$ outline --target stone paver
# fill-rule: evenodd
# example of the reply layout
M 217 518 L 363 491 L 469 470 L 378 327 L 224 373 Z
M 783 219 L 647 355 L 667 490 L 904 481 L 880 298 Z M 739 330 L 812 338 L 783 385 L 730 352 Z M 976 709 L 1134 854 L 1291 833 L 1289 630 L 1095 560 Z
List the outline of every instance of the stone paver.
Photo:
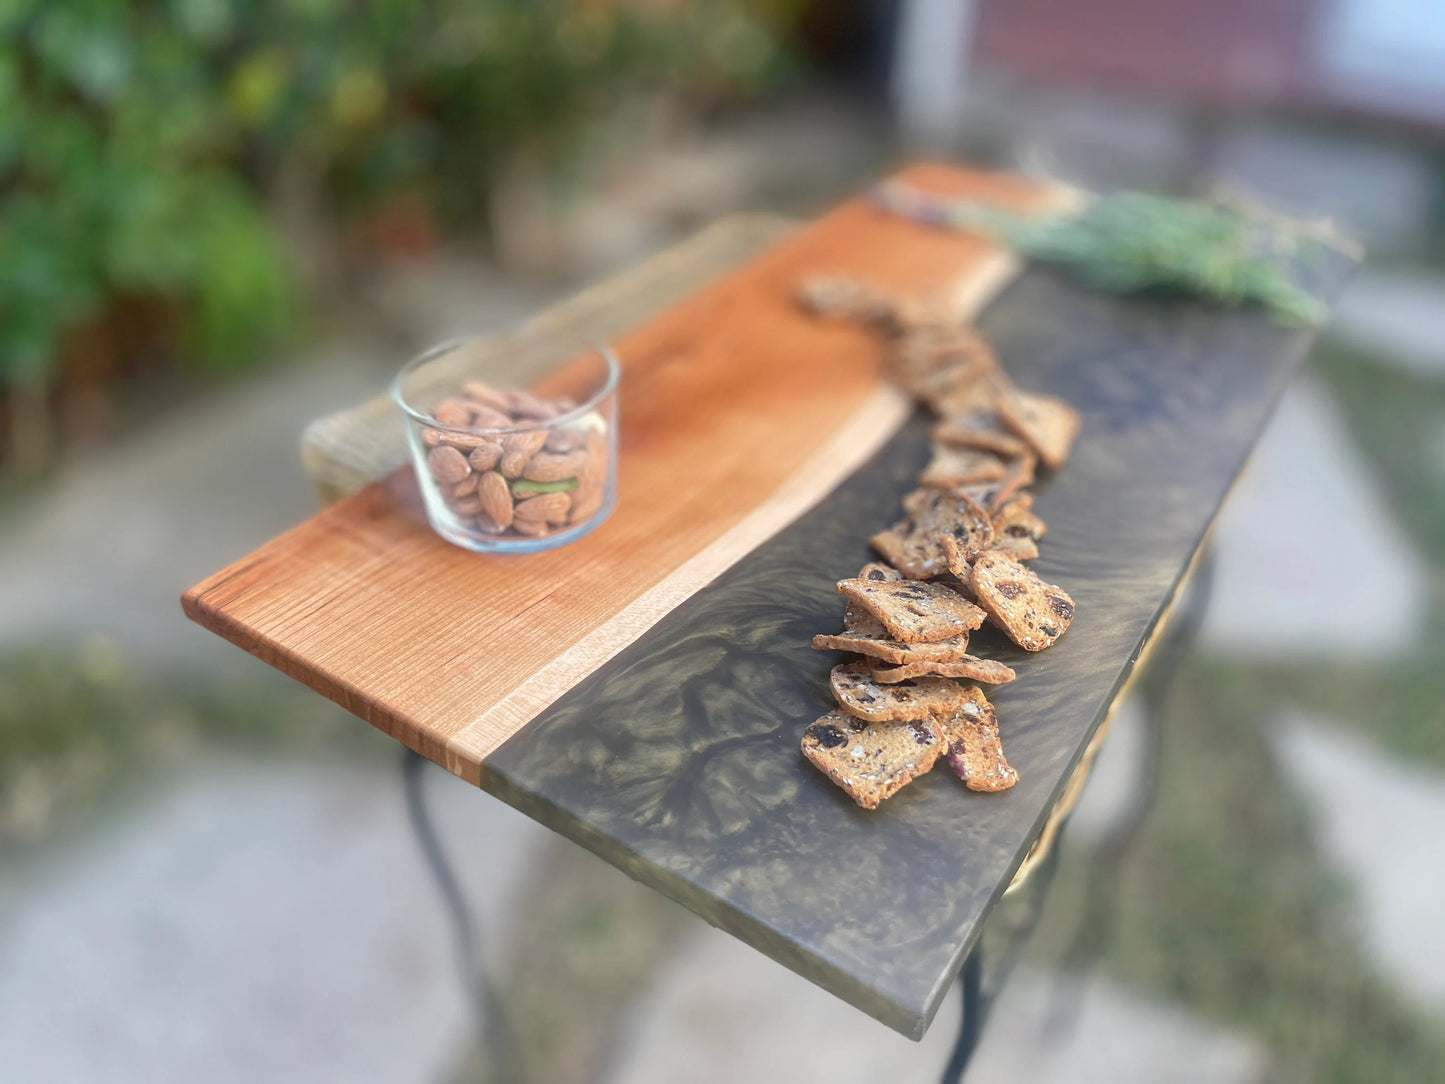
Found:
M 1396 525 L 1372 474 L 1353 448 L 1336 405 L 1318 383 L 1306 377 L 1292 384 L 1244 475 L 1224 506 L 1216 532 L 1217 563 L 1214 593 L 1201 634 L 1202 645 L 1211 652 L 1250 658 L 1392 658 L 1415 643 L 1426 618 L 1429 572 L 1404 532 Z M 1375 554 L 1370 577 L 1350 577 L 1345 571 L 1345 552 Z
M 1361 269 L 1340 297 L 1330 332 L 1353 345 L 1370 350 L 1376 360 L 1431 378 L 1445 379 L 1445 276 L 1427 272 L 1374 269 L 1367 266 Z
M 928 1035 L 919 1044 L 907 1040 L 719 931 L 701 928 L 638 1004 L 606 1080 L 607 1084 L 770 1084 L 777 1081 L 828 1081 L 832 1084 L 937 1081 L 951 1051 L 962 1008 L 957 987 L 946 998 Z M 1171 1084 L 1241 1084 L 1258 1079 L 1263 1057 L 1251 1043 L 1201 1022 L 1179 1010 L 1150 1002 L 1097 978 L 1084 987 L 1075 1026 L 1057 1032 L 1048 1027 L 1051 987 L 1046 974 L 1015 974 L 989 1021 L 967 1078 L 970 1084 L 1028 1081 L 1032 1084 L 1088 1084 L 1132 1080 Z
M 398 770 L 236 762 L 216 764 L 180 782 L 41 870 L 7 871 L 0 892 L 0 1079 L 37 1083 L 79 1081 L 211 1084 L 329 1080 L 408 1083 L 436 1078 L 466 1041 L 472 1021 L 462 995 L 449 927 L 406 820 Z M 506 806 L 439 770 L 428 772 L 428 797 L 495 958 L 517 916 L 511 902 L 549 833 Z
M 1441 862 L 1441 841 L 1445 839 L 1445 771 L 1406 762 L 1384 752 L 1367 738 L 1293 709 L 1274 722 L 1273 736 L 1285 773 L 1306 794 L 1324 851 L 1356 893 L 1364 942 L 1375 965 L 1402 990 L 1413 996 L 1421 1006 L 1445 1017 L 1445 867 Z M 1439 724 L 1422 718 L 1421 726 Z

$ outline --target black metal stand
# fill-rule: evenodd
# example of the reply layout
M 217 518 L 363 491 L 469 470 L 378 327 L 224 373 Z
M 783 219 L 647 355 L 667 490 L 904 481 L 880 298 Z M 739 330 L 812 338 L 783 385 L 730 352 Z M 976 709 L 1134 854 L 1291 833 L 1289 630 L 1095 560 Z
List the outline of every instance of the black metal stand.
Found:
M 977 942 L 965 960 L 960 976 L 963 998 L 963 1021 L 942 1078 L 943 1084 L 958 1084 L 974 1052 L 989 1010 L 1007 982 L 1019 955 L 1041 918 L 1044 902 L 1059 864 L 1060 844 L 1065 824 L 1061 825 L 1051 848 L 1031 877 L 1025 889 L 1029 894 L 1028 903 L 1007 932 L 1004 950 L 991 972 L 987 986 L 983 981 L 983 946 L 981 941 Z
M 956 1084 L 960 1081 L 977 1044 L 982 1028 L 984 1008 L 982 993 L 982 955 L 981 946 L 976 945 L 966 959 L 960 974 L 963 997 L 963 1016 L 959 1034 L 942 1077 L 943 1084 Z
M 462 985 L 476 1015 L 479 1032 L 487 1041 L 487 1049 L 493 1064 L 493 1079 L 500 1084 L 511 1084 L 522 1079 L 514 1042 L 500 999 L 482 964 L 478 944 L 477 927 L 453 869 L 443 849 L 425 802 L 424 781 L 425 758 L 409 749 L 404 749 L 402 765 L 403 783 L 409 822 L 440 895 L 452 927 Z

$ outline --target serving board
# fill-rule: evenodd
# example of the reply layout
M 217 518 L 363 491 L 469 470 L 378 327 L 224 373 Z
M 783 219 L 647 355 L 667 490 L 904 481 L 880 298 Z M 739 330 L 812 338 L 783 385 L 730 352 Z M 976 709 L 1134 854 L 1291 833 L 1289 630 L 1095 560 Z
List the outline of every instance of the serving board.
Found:
M 1036 509 L 1051 526 L 1035 569 L 1073 594 L 1078 614 L 1067 636 L 1036 657 L 977 633 L 978 653 L 999 657 L 1020 671 L 995 697 L 1006 749 L 1022 780 L 1005 795 L 973 795 L 941 770 L 915 783 L 871 815 L 858 809 L 799 756 L 801 728 L 832 706 L 826 674 L 838 656 L 809 649 L 812 633 L 839 628 L 843 604 L 831 585 L 869 559 L 866 537 L 897 517 L 900 499 L 927 458 L 926 426 L 880 378 L 878 345 L 858 329 L 808 319 L 791 302 L 797 280 L 813 272 L 854 273 L 893 289 L 942 291 L 976 307 L 1017 271 L 1010 259 L 977 238 L 918 227 L 853 201 L 618 341 L 624 364 L 618 512 L 592 536 L 548 555 L 485 558 L 446 546 L 415 519 L 414 482 L 404 472 L 339 503 L 186 593 L 188 614 L 895 1028 L 921 1036 L 989 910 L 1024 856 L 1163 612 L 1309 339 L 1248 314 L 1094 296 L 1037 271 L 1021 277 L 982 315 L 982 328 L 1021 387 L 1064 395 L 1084 413 L 1084 430 L 1071 463 L 1036 486 Z M 1019 179 L 926 165 L 904 175 L 918 186 L 1034 206 L 1051 195 Z

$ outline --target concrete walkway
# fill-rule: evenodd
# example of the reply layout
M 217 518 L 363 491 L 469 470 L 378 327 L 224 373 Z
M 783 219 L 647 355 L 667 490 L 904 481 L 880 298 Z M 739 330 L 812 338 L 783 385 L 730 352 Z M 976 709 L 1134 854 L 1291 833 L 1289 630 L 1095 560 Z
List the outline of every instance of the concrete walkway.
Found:
M 1429 575 L 1410 539 L 1394 521 L 1373 474 L 1355 450 L 1330 393 L 1307 374 L 1292 384 L 1241 480 L 1223 508 L 1216 530 L 1216 569 L 1214 593 L 1200 638 L 1204 650 L 1244 658 L 1361 660 L 1394 657 L 1415 643 L 1427 617 Z M 1349 577 L 1343 568 L 1345 538 L 1350 552 L 1374 554 L 1369 577 Z
M 88 1081 L 215 1084 L 328 1080 L 404 1084 L 438 1078 L 468 1041 L 474 1024 L 458 979 L 452 934 L 404 813 L 399 772 L 361 767 L 217 761 L 172 785 L 39 869 L 9 870 L 0 893 L 0 1079 L 31 1084 Z M 484 930 L 489 957 L 495 960 L 520 916 L 512 901 L 551 834 L 512 809 L 439 770 L 428 771 L 427 798 Z
M 1285 773 L 1304 795 L 1314 816 L 1324 851 L 1351 889 L 1364 943 L 1374 963 L 1423 1010 L 1445 1023 L 1445 875 L 1440 858 L 1445 832 L 1445 772 L 1389 756 L 1362 735 L 1296 709 L 1275 721 L 1273 737 Z
M 950 1055 L 962 1009 L 957 987 L 947 997 L 925 1039 L 915 1044 L 717 930 L 700 929 L 637 1005 L 632 1028 L 605 1080 L 607 1084 L 771 1084 L 778 1081 L 827 1081 L 833 1084 L 937 1082 Z M 1103 1084 L 1114 1081 L 1148 1081 L 1152 1084 L 1247 1084 L 1258 1079 L 1264 1055 L 1247 1040 L 1203 1024 L 1177 1009 L 1153 1003 L 1097 978 L 1084 989 L 1075 1023 L 1059 1034 L 1048 1026 L 1050 986 L 1046 975 L 1015 974 L 993 1012 L 966 1079 L 972 1084 Z

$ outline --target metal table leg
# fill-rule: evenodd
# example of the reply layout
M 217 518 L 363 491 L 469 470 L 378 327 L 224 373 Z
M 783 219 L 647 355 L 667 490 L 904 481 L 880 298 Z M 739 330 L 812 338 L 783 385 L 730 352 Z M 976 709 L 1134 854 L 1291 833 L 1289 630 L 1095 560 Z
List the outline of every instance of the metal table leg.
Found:
M 437 834 L 425 801 L 424 774 L 428 760 L 409 749 L 404 749 L 402 766 L 403 782 L 409 822 L 440 895 L 452 928 L 461 982 L 475 1012 L 480 1034 L 486 1038 L 486 1048 L 493 1066 L 492 1079 L 501 1084 L 514 1084 L 522 1079 L 521 1066 L 499 995 L 482 964 L 478 944 L 477 927 L 455 874 Z

